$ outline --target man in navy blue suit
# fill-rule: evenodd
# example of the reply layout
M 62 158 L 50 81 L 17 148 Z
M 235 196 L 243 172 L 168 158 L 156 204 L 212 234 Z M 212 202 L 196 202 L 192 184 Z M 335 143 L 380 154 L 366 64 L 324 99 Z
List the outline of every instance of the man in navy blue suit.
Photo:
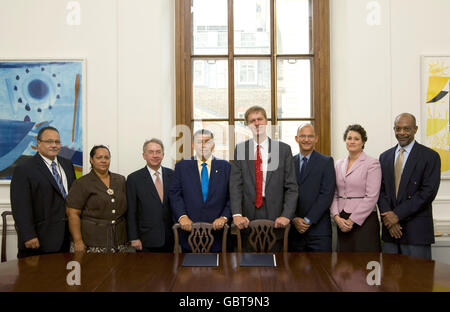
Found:
M 208 130 L 203 129 L 195 132 L 193 139 L 193 149 L 195 150 L 196 156 L 188 160 L 183 160 L 176 164 L 174 177 L 169 190 L 169 198 L 174 220 L 181 225 L 180 241 L 183 252 L 190 252 L 191 250 L 187 242 L 188 232 L 192 231 L 192 222 L 205 222 L 212 223 L 215 230 L 214 237 L 214 242 L 211 248 L 211 252 L 217 252 L 221 251 L 221 235 L 220 231 L 231 217 L 229 197 L 229 179 L 231 166 L 229 162 L 216 158 L 212 154 L 215 145 L 213 133 Z
M 304 251 L 313 251 L 330 252 L 332 247 L 332 234 L 329 208 L 332 202 L 335 189 L 336 179 L 333 158 L 322 154 L 314 150 L 318 138 L 315 133 L 314 127 L 310 124 L 304 124 L 299 127 L 295 138 L 300 148 L 300 153 L 295 156 L 294 159 L 299 194 L 297 207 L 294 218 L 292 222 L 294 226 L 290 228 L 289 239 L 289 251 L 303 252 Z
M 379 159 L 382 171 L 382 182 L 378 204 L 383 223 L 382 236 L 383 242 L 383 252 L 390 253 L 404 254 L 410 256 L 431 259 L 431 245 L 434 241 L 434 232 L 432 210 L 432 203 L 439 189 L 440 181 L 441 160 L 439 154 L 431 149 L 416 142 L 414 138 L 418 128 L 415 117 L 407 112 L 396 116 L 394 127 L 394 131 L 398 144 L 381 154 Z

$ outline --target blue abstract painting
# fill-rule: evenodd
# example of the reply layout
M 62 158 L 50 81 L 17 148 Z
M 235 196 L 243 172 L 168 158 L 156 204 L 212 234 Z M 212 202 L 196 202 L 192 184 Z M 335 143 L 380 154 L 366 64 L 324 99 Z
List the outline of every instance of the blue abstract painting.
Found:
M 62 145 L 60 156 L 71 159 L 75 168 L 78 177 L 82 174 L 83 145 L 82 138 L 82 115 L 83 99 L 82 95 L 83 77 L 83 60 L 76 61 L 0 61 L 0 180 L 10 180 L 15 165 L 36 154 L 36 137 L 40 129 L 47 126 L 55 127 L 59 131 Z

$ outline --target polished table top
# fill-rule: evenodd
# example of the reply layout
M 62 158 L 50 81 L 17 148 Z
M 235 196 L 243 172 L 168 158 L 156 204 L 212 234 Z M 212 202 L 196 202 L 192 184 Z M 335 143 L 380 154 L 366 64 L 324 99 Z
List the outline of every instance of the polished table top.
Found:
M 60 291 L 75 292 L 110 291 L 191 292 L 322 292 L 357 291 L 369 292 L 416 291 L 426 292 L 435 291 L 450 292 L 450 265 L 433 261 L 398 255 L 371 253 L 276 253 L 277 267 L 239 267 L 239 253 L 220 254 L 219 267 L 185 267 L 181 266 L 184 255 L 148 253 L 98 254 L 71 254 L 67 253 L 37 256 L 0 263 L 0 291 Z M 373 267 L 366 267 L 371 260 L 380 263 L 381 273 L 380 285 L 368 285 L 367 275 L 373 271 Z M 73 271 L 73 267 L 68 267 L 68 263 L 74 260 L 80 262 L 80 285 L 67 285 L 67 275 Z

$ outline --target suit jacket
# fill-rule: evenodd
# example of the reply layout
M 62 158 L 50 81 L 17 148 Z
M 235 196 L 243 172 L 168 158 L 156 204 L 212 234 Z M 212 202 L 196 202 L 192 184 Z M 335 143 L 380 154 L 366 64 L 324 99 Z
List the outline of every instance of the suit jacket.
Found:
M 211 223 L 219 217 L 224 216 L 231 220 L 229 190 L 230 162 L 216 158 L 212 159 L 209 181 L 208 195 L 204 203 L 202 193 L 200 176 L 196 159 L 192 158 L 189 160 L 183 160 L 176 164 L 174 177 L 169 190 L 170 205 L 175 223 L 182 215 L 186 215 L 194 222 L 206 222 Z M 221 234 L 216 233 L 211 251 L 216 252 L 221 251 Z M 180 240 L 184 250 L 190 250 L 187 240 L 188 234 L 184 231 L 180 231 Z
M 432 203 L 435 198 L 439 188 L 440 182 L 440 174 L 441 162 L 439 154 L 431 149 L 416 142 L 415 143 L 405 164 L 399 186 L 398 195 L 396 199 L 395 192 L 395 187 L 394 166 L 396 146 L 386 151 L 380 155 L 380 161 L 383 175 L 381 191 L 378 202 L 378 206 L 381 213 L 392 211 L 398 216 L 402 227 L 402 236 L 399 240 L 391 237 L 386 227 L 383 224 L 382 239 L 385 241 L 405 244 L 426 245 L 434 243 L 434 234 L 432 210 Z
M 147 166 L 130 174 L 127 178 L 126 186 L 128 209 L 127 215 L 128 233 L 128 238 L 130 241 L 140 239 L 142 243 L 143 247 L 154 248 L 173 245 L 172 224 L 173 226 L 172 216 L 169 204 L 169 186 L 173 177 L 174 171 L 166 167 L 162 167 L 163 192 L 163 203 L 161 201 Z
M 65 200 L 59 189 L 55 180 L 40 154 L 36 152 L 36 155 L 16 167 L 13 173 L 10 190 L 10 194 L 12 211 L 18 236 L 18 247 L 21 251 L 26 249 L 24 243 L 36 236 L 39 240 L 41 252 L 58 252 L 63 244 L 67 220 L 65 210 Z M 76 178 L 74 169 L 70 160 L 57 156 L 58 162 L 65 173 L 67 178 L 68 190 Z
M 336 177 L 333 158 L 314 151 L 311 154 L 304 174 L 300 180 L 300 153 L 294 157 L 294 164 L 298 186 L 298 193 L 299 195 L 295 217 L 307 218 L 311 221 L 311 225 L 306 233 L 307 235 L 324 236 L 331 236 L 332 234 L 329 210 L 335 191 Z M 291 227 L 291 231 L 297 231 L 295 227 Z
M 376 204 L 379 196 L 381 183 L 381 170 L 379 161 L 362 152 L 358 159 L 354 163 L 348 172 L 346 172 L 348 164 L 348 157 L 338 160 L 335 165 L 336 177 L 336 189 L 334 198 L 330 209 L 332 218 L 343 210 L 350 214 L 350 218 L 357 224 L 361 226 L 365 220 L 376 208 Z M 360 198 L 345 198 L 347 197 L 362 197 Z
M 271 221 L 281 216 L 292 219 L 296 210 L 298 195 L 298 187 L 295 174 L 293 157 L 290 146 L 282 142 L 269 139 L 269 152 L 268 169 L 266 177 L 265 188 L 265 197 L 268 217 Z M 230 187 L 230 196 L 231 210 L 233 215 L 240 214 L 251 220 L 255 220 L 256 181 L 254 164 L 255 160 L 254 152 L 254 140 L 250 139 L 237 145 L 234 154 L 234 159 L 231 166 Z

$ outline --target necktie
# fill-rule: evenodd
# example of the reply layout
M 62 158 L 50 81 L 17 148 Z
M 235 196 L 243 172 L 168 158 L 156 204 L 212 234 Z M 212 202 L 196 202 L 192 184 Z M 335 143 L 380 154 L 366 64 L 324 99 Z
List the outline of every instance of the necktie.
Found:
M 164 197 L 162 181 L 161 182 L 160 173 L 157 171 L 156 170 L 154 174 L 156 177 L 155 182 L 155 186 L 161 201 L 162 203 Z
M 52 173 L 54 178 L 57 183 L 59 189 L 64 198 L 66 198 L 67 195 L 63 184 L 62 178 L 58 172 L 56 166 L 56 164 L 53 160 L 51 164 L 52 169 Z
M 262 191 L 263 178 L 262 165 L 262 161 L 260 149 L 260 145 L 258 143 L 257 148 L 255 166 L 256 187 L 256 197 L 255 204 L 256 208 L 260 208 L 263 202 Z
M 203 199 L 203 200 L 205 203 L 207 198 L 208 192 L 209 179 L 208 174 L 207 165 L 206 163 L 202 163 L 201 178 L 201 184 Z
M 395 177 L 395 194 L 397 198 L 397 196 L 398 190 L 401 178 L 403 162 L 404 162 L 404 148 L 401 148 L 398 155 L 394 165 Z
M 303 157 L 302 160 L 303 161 L 302 164 L 300 171 L 300 181 L 302 180 L 305 174 L 305 170 L 307 165 L 308 159 L 305 157 Z

